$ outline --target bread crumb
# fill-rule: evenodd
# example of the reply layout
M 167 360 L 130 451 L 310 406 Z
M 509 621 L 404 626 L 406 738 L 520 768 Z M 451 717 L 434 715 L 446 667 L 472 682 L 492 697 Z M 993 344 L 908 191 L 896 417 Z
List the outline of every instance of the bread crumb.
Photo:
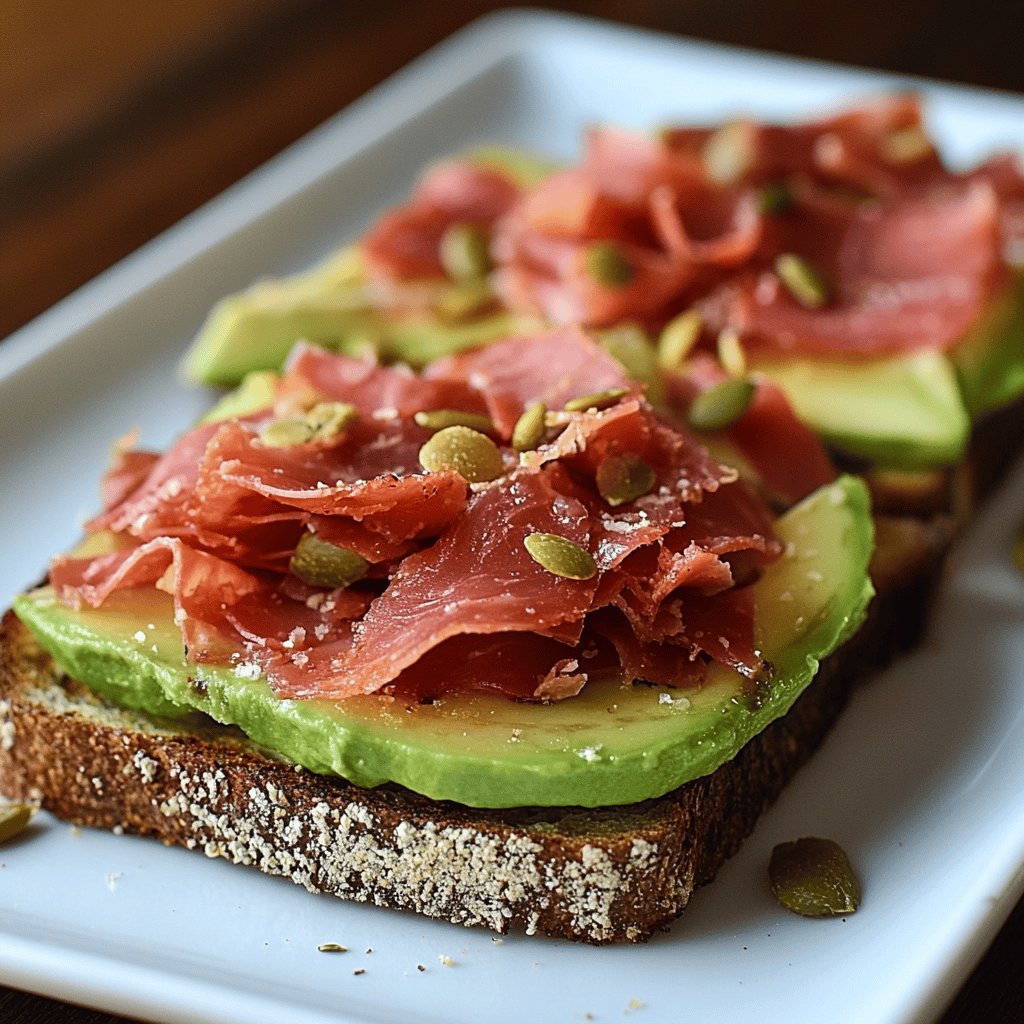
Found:
M 80 827 L 76 825 L 72 825 L 69 830 L 71 835 L 76 837 L 81 835 L 82 831 Z
M 455 961 L 449 956 L 442 954 L 437 957 L 438 961 L 445 967 L 452 967 L 456 965 L 456 961 Z
M 362 968 L 358 968 L 353 971 L 353 975 L 356 976 L 364 975 L 366 973 L 366 969 Z
M 629 1005 L 629 1009 L 636 1010 L 644 1008 L 645 1004 L 643 1000 L 634 998 L 630 1000 Z
M 426 970 L 425 966 L 422 964 L 418 964 L 416 965 L 418 973 L 419 972 L 425 972 Z
M 108 888 L 112 893 L 116 890 L 118 882 L 123 877 L 123 873 L 111 873 L 106 876 L 106 883 Z
M 504 939 L 496 936 L 492 936 L 491 939 L 492 943 L 496 945 L 500 945 L 504 944 Z

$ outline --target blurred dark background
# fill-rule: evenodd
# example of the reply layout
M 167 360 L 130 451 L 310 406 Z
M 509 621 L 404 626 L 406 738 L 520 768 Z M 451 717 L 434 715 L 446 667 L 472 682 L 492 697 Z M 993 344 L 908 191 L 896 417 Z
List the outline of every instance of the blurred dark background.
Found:
M 437 42 L 482 14 L 511 5 L 480 0 L 373 0 L 366 2 L 303 0 L 6 0 L 0 3 L 0 338 L 10 332 L 213 196 Z M 697 38 L 968 83 L 1024 93 L 1024 0 L 579 0 L 545 6 Z M 1024 1020 L 1024 907 L 1022 903 L 943 1020 L 943 1024 L 1016 1024 Z M 105 1024 L 113 1018 L 0 988 L 0 1020 L 10 1024 Z

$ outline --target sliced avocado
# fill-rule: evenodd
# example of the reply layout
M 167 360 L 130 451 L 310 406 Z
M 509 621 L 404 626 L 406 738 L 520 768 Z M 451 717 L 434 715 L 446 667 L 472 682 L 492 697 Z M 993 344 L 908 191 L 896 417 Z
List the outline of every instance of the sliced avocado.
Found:
M 212 423 L 246 416 L 271 406 L 274 401 L 279 375 L 272 371 L 256 371 L 246 374 L 237 388 L 222 397 L 208 413 L 200 420 L 200 424 Z
M 964 405 L 953 366 L 942 353 L 923 351 L 899 356 L 861 362 L 819 359 L 782 360 L 760 355 L 750 357 L 749 366 L 773 380 L 784 390 L 798 417 L 837 448 L 886 468 L 920 469 L 956 463 L 963 454 L 970 433 L 970 417 Z
M 1024 394 L 1024 269 L 1018 269 L 1009 290 L 994 306 L 980 327 L 953 349 L 951 354 L 958 374 L 966 406 L 974 417 L 1007 404 Z
M 465 696 L 411 707 L 390 697 L 368 696 L 339 701 L 277 699 L 264 681 L 247 670 L 185 663 L 180 635 L 171 620 L 169 596 L 154 589 L 116 592 L 101 609 L 75 611 L 58 603 L 50 587 L 17 598 L 15 610 L 66 672 L 119 703 L 173 717 L 198 708 L 220 722 L 238 725 L 251 739 L 317 772 L 339 774 L 364 787 L 394 781 L 425 795 L 479 807 L 576 805 L 601 806 L 650 799 L 715 770 L 769 723 L 786 712 L 814 676 L 818 663 L 859 626 L 873 591 L 866 572 L 873 540 L 867 491 L 860 481 L 847 476 L 810 496 L 778 521 L 777 533 L 789 548 L 755 586 L 757 640 L 775 670 L 759 705 L 745 698 L 742 678 L 716 664 L 706 685 L 697 690 L 664 690 L 612 681 L 588 684 L 579 696 L 551 705 L 520 704 L 494 695 Z

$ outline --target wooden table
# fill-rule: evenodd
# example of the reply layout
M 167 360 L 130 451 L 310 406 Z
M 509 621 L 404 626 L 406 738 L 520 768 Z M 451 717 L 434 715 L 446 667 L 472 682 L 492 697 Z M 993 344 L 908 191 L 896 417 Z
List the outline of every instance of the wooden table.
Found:
M 375 0 L 371 3 L 330 3 L 323 0 L 175 0 L 171 4 L 129 0 L 18 0 L 0 6 L 0 338 L 188 213 L 426 49 L 477 16 L 505 5 L 484 0 Z M 950 3 L 933 0 L 776 0 L 771 4 L 727 0 L 580 0 L 551 6 L 674 33 L 1024 92 L 1020 42 L 1024 35 L 1024 4 L 1010 0 Z M 1024 1019 L 1024 903 L 1019 905 L 941 1024 L 1016 1024 Z M 0 988 L 0 1019 L 7 1024 L 101 1024 L 121 1019 Z

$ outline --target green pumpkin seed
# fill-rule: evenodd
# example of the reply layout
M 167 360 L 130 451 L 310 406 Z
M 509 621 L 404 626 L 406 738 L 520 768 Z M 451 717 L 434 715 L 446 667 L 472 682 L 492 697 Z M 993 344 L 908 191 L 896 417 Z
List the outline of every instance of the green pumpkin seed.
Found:
M 751 125 L 747 122 L 735 121 L 726 124 L 714 132 L 705 144 L 702 153 L 703 161 L 707 175 L 713 181 L 721 185 L 732 185 L 740 181 L 753 166 L 755 158 Z
M 348 947 L 337 943 L 324 943 L 317 946 L 318 951 L 328 953 L 343 953 L 348 952 Z
M 0 805 L 0 843 L 8 841 L 23 831 L 35 813 L 35 809 L 32 805 L 20 803 L 14 803 Z
M 717 351 L 720 364 L 729 376 L 735 378 L 745 377 L 747 370 L 746 358 L 738 332 L 731 328 L 725 328 L 719 334 L 717 341 Z
M 313 438 L 313 428 L 300 417 L 290 417 L 284 419 L 276 420 L 269 423 L 262 428 L 259 436 L 265 446 L 284 448 L 307 443 Z
M 635 268 L 628 258 L 614 242 L 595 242 L 588 247 L 585 256 L 585 267 L 588 274 L 599 284 L 608 288 L 618 288 L 627 285 L 635 277 Z
M 932 154 L 934 150 L 931 140 L 920 125 L 912 125 L 893 131 L 883 138 L 880 144 L 881 155 L 890 163 L 900 165 L 916 162 Z
M 524 539 L 524 545 L 533 560 L 549 572 L 560 577 L 576 580 L 589 580 L 597 574 L 597 565 L 589 552 L 566 538 L 551 533 L 537 532 L 529 535 Z
M 346 587 L 366 576 L 369 566 L 368 562 L 354 551 L 324 541 L 312 533 L 307 532 L 300 540 L 290 562 L 291 572 L 302 581 L 312 586 L 335 588 Z
M 534 450 L 540 445 L 544 438 L 546 430 L 545 420 L 547 411 L 544 402 L 535 402 L 526 408 L 515 424 L 511 438 L 512 447 L 517 451 L 522 452 Z
M 315 405 L 306 413 L 304 420 L 312 428 L 314 440 L 324 440 L 332 438 L 340 434 L 358 415 L 356 408 L 349 403 L 339 402 L 322 402 Z
M 618 387 L 576 397 L 565 403 L 564 410 L 568 412 L 584 412 L 592 410 L 601 410 L 617 404 L 619 400 L 630 391 L 625 387 Z
M 810 917 L 841 916 L 855 913 L 860 901 L 860 888 L 846 853 L 832 840 L 810 837 L 777 845 L 773 850 L 769 865 L 769 877 L 772 892 L 781 905 L 800 915 Z
M 662 331 L 658 343 L 658 361 L 661 368 L 669 371 L 678 369 L 695 346 L 703 329 L 703 317 L 695 310 L 688 310 L 679 314 L 667 323 Z
M 757 202 L 759 212 L 764 215 L 776 215 L 784 213 L 792 209 L 794 202 L 792 190 L 785 182 L 777 182 L 764 185 L 759 191 Z
M 465 426 L 450 426 L 439 431 L 420 448 L 419 459 L 424 468 L 432 472 L 455 471 L 471 483 L 491 481 L 501 475 L 504 469 L 500 452 L 494 442 L 484 434 Z
M 691 404 L 688 414 L 689 425 L 695 430 L 709 432 L 724 429 L 736 421 L 748 408 L 756 390 L 756 385 L 748 379 L 730 378 L 697 395 Z
M 489 251 L 489 238 L 486 230 L 478 225 L 466 223 L 458 223 L 450 226 L 444 231 L 439 244 L 439 258 L 448 276 L 454 281 L 472 281 L 481 279 L 487 275 L 493 266 Z
M 428 429 L 436 431 L 453 426 L 464 426 L 483 433 L 492 433 L 496 430 L 494 422 L 488 417 L 480 414 L 458 410 L 446 409 L 417 412 L 414 418 L 417 424 Z
M 615 507 L 636 499 L 650 492 L 656 484 L 656 475 L 652 467 L 636 454 L 628 453 L 612 455 L 602 461 L 596 470 L 596 482 L 600 495 L 610 506 Z
M 829 301 L 830 289 L 828 282 L 817 268 L 806 259 L 791 253 L 785 253 L 778 256 L 775 262 L 775 271 L 781 281 L 796 301 L 806 308 L 813 309 L 821 308 Z

